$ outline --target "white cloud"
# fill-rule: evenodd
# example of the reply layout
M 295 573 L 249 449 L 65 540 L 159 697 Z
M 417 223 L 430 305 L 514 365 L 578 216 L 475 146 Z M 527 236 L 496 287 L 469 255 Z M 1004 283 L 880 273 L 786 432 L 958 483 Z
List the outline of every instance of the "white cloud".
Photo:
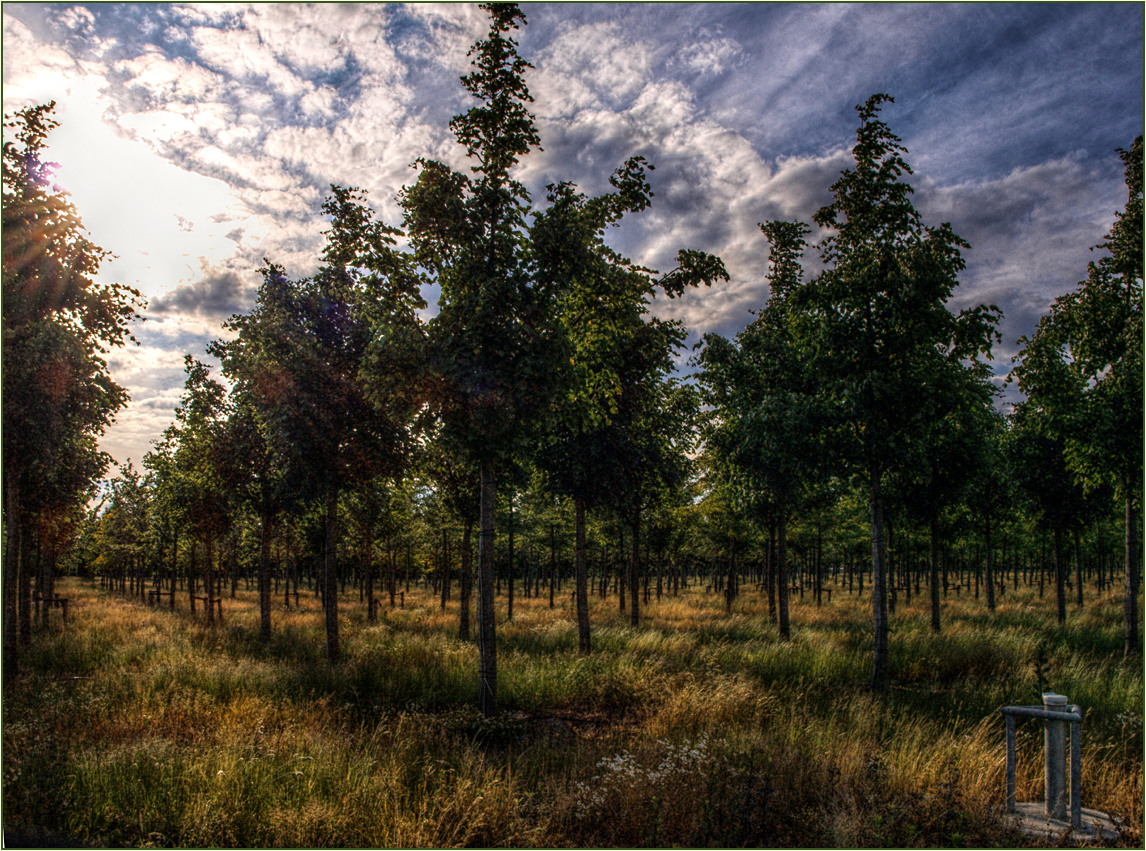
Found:
M 602 22 L 566 28 L 536 56 L 536 71 L 528 80 L 536 105 L 537 115 L 545 117 L 571 116 L 581 110 L 624 106 L 649 82 L 652 63 L 652 53 L 647 45 L 626 37 L 616 23 Z
M 459 73 L 468 73 L 471 64 L 467 53 L 473 44 L 487 36 L 490 19 L 473 3 L 417 3 L 406 6 L 405 11 L 411 18 L 424 26 L 427 33 L 407 38 L 400 43 L 399 51 L 404 58 L 439 63 Z M 524 36 L 519 30 L 513 37 L 518 40 Z
M 285 65 L 279 62 L 273 50 L 259 38 L 257 33 L 245 29 L 231 30 L 222 30 L 211 27 L 197 27 L 190 33 L 190 40 L 197 50 L 199 59 L 214 69 L 231 77 L 248 82 L 263 81 L 271 88 L 289 97 L 301 96 L 313 90 L 313 84 L 295 74 Z
M 708 37 L 708 33 L 702 30 L 700 40 L 687 45 L 677 52 L 674 58 L 675 63 L 703 76 L 716 76 L 721 74 L 739 59 L 743 51 L 741 45 L 734 39 L 723 37 Z
M 59 97 L 59 93 L 74 79 L 79 67 L 75 58 L 65 50 L 55 45 L 41 43 L 21 21 L 5 14 L 3 18 L 3 77 L 5 109 L 11 111 L 13 103 L 44 102 Z
M 95 17 L 91 11 L 83 7 L 76 6 L 67 8 L 55 17 L 56 23 L 69 31 L 82 34 L 93 33 Z
M 227 89 L 225 78 L 221 75 L 181 57 L 169 59 L 156 47 L 150 46 L 142 55 L 116 62 L 114 68 L 117 73 L 129 75 L 125 85 L 145 94 L 150 103 L 166 105 L 173 101 L 198 105 L 203 99 L 217 100 Z

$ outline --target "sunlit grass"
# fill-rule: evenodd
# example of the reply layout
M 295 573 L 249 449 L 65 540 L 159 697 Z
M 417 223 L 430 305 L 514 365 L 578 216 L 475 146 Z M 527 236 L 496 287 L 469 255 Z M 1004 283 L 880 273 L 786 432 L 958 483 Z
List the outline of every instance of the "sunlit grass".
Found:
M 187 610 L 152 607 L 67 579 L 60 591 L 74 600 L 70 624 L 35 634 L 20 682 L 4 693 L 4 824 L 44 829 L 97 845 L 296 847 L 603 846 L 1012 846 L 1025 841 L 1001 824 L 1004 742 L 1000 704 L 1036 704 L 1051 689 L 1083 706 L 1084 803 L 1128 820 L 1130 845 L 1141 838 L 1143 677 L 1140 665 L 1120 659 L 1120 601 L 1094 598 L 1058 627 L 1051 603 L 1024 589 L 1008 592 L 992 616 L 969 596 L 945 600 L 943 634 L 931 634 L 926 597 L 900 603 L 892 622 L 890 692 L 870 694 L 870 600 L 837 592 L 830 604 L 792 598 L 792 640 L 781 641 L 762 594 L 746 593 L 727 612 L 723 598 L 696 588 L 642 606 L 642 625 L 634 630 L 614 599 L 592 598 L 593 655 L 578 654 L 575 616 L 568 594 L 517 599 L 512 622 L 499 599 L 499 717 L 477 715 L 477 643 L 459 641 L 457 597 L 444 608 L 428 589 L 413 588 L 401 609 L 384 605 L 373 623 L 353 592 L 340 599 L 343 663 L 333 670 L 325 662 L 321 605 L 304 591 L 299 609 L 275 608 L 273 640 L 259 640 L 257 597 L 246 589 L 224 603 L 224 622 L 213 628 Z M 1041 797 L 1041 727 L 1025 721 L 1019 727 L 1019 798 Z

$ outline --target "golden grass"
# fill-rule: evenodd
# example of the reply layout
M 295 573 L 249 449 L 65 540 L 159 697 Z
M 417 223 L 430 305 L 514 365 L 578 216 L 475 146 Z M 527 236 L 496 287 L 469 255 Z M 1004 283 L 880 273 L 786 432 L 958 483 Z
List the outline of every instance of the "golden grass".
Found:
M 727 614 L 722 599 L 695 589 L 644 607 L 641 628 L 634 630 L 614 600 L 592 599 L 594 655 L 581 657 L 569 595 L 516 600 L 512 623 L 499 599 L 499 717 L 485 720 L 475 712 L 477 645 L 457 640 L 457 598 L 443 610 L 430 590 L 414 588 L 401 609 L 384 606 L 373 624 L 354 593 L 340 599 L 344 662 L 333 671 L 324 662 L 321 605 L 304 591 L 301 609 L 274 609 L 274 638 L 265 646 L 258 638 L 257 598 L 245 589 L 224 602 L 224 624 L 211 628 L 185 608 L 157 609 L 66 579 L 60 591 L 74 600 L 71 623 L 36 634 L 21 681 L 4 695 L 4 808 L 6 825 L 43 828 L 96 844 L 246 847 L 663 846 L 1012 846 L 1025 841 L 1001 824 L 1004 740 L 999 704 L 1036 702 L 1041 689 L 1056 689 L 1084 706 L 1084 804 L 1118 814 L 1131 825 L 1125 843 L 1142 840 L 1142 668 L 1107 651 L 1118 639 L 1118 600 L 1093 600 L 1061 629 L 1050 619 L 1052 602 L 1027 591 L 1009 592 L 993 618 L 969 598 L 945 602 L 943 635 L 931 635 L 924 598 L 900 605 L 892 624 L 892 690 L 880 697 L 867 691 L 869 602 L 839 593 L 830 605 L 792 599 L 793 640 L 781 643 L 761 595 L 744 594 Z M 1019 799 L 1041 796 L 1041 732 L 1035 721 L 1019 727 Z

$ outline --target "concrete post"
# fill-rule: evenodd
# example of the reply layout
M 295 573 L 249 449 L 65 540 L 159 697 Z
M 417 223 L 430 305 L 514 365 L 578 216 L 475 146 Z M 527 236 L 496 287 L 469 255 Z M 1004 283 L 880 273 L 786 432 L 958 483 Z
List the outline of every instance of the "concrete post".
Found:
M 1067 722 L 1055 719 L 1045 719 L 1045 809 L 1048 817 L 1064 821 L 1067 819 L 1067 800 L 1066 748 Z M 1043 693 L 1044 709 L 1055 712 L 1067 712 L 1067 697 L 1052 693 Z

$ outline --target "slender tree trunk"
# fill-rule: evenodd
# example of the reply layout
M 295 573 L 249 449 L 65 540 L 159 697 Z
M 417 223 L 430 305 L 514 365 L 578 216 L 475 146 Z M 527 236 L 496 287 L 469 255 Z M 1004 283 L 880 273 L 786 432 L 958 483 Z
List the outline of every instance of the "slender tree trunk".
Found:
M 369 523 L 363 523 L 360 530 L 362 535 L 362 548 L 365 565 L 365 573 L 363 585 L 363 590 L 367 606 L 367 618 L 369 622 L 375 621 L 377 616 L 377 608 L 375 604 L 375 580 L 376 576 L 375 561 L 373 555 L 373 536 Z
M 767 555 L 767 567 L 766 582 L 768 598 L 770 620 L 774 623 L 778 623 L 776 592 L 777 586 L 777 571 L 776 522 L 774 515 L 769 518 L 768 529 L 769 533 Z
M 992 523 L 989 513 L 985 525 L 985 570 L 987 605 L 990 612 L 994 612 L 996 607 L 994 579 L 994 566 L 992 552 Z
M 5 545 L 3 553 L 3 680 L 6 686 L 14 682 L 18 673 L 20 651 L 18 627 L 18 595 L 22 530 L 19 521 L 19 502 L 13 466 L 10 459 L 5 474 Z
M 206 536 L 206 552 L 205 575 L 207 606 L 207 623 L 213 626 L 215 622 L 215 613 L 214 600 L 216 595 L 214 585 L 214 540 L 213 531 L 209 527 Z
M 262 518 L 260 555 L 258 571 L 258 587 L 260 611 L 260 636 L 265 641 L 270 641 L 272 634 L 271 611 L 271 579 L 270 575 L 271 549 L 271 544 L 273 533 L 273 525 L 269 516 L 265 513 Z
M 815 555 L 815 602 L 817 607 L 822 606 L 823 576 L 822 549 L 822 530 L 818 521 L 817 523 L 817 537 Z
M 938 520 L 936 512 L 932 511 L 930 519 L 929 552 L 930 592 L 931 628 L 934 633 L 938 634 L 941 630 L 940 584 L 939 567 Z
M 450 578 L 450 562 L 447 530 L 443 527 L 442 534 L 442 553 L 440 587 L 440 608 L 444 611 L 449 594 Z
M 479 530 L 478 601 L 479 682 L 478 707 L 483 716 L 490 717 L 497 712 L 497 659 L 494 599 L 494 559 L 496 492 L 495 468 L 492 461 L 486 460 L 481 463 L 481 486 Z
M 513 492 L 511 491 L 509 503 L 508 530 L 508 585 L 507 618 L 512 622 L 515 591 L 515 578 L 514 519 Z
M 388 572 L 389 576 L 388 581 L 388 589 L 391 609 L 395 608 L 396 604 L 397 588 L 397 560 L 392 536 L 387 539 Z
M 551 556 L 550 560 L 549 577 L 549 608 L 553 609 L 555 606 L 555 588 L 557 568 L 556 557 L 555 528 L 555 524 L 550 522 L 550 552 Z
M 630 623 L 633 628 L 639 627 L 640 621 L 640 566 L 639 551 L 640 529 L 640 516 L 638 512 L 630 524 L 632 547 L 629 560 L 629 586 L 630 606 Z
M 52 546 L 49 542 L 46 553 L 41 550 L 39 555 L 37 575 L 37 589 L 41 603 L 39 614 L 39 626 L 44 629 L 49 626 L 51 601 L 50 580 L 51 565 L 53 561 Z
M 471 543 L 473 520 L 467 517 L 463 521 L 463 531 L 461 561 L 461 571 L 459 579 L 459 639 L 464 642 L 468 642 L 470 638 L 471 608 L 472 592 L 472 562 Z
M 32 598 L 31 581 L 33 570 L 33 565 L 30 551 L 32 542 L 33 530 L 27 528 L 20 537 L 21 551 L 20 555 L 19 586 L 19 637 L 21 646 L 26 647 L 31 644 L 32 626 Z
M 1125 640 L 1124 655 L 1128 657 L 1138 653 L 1139 649 L 1137 594 L 1138 590 L 1138 564 L 1136 522 L 1128 475 L 1124 478 L 1125 502 L 1125 583 L 1124 602 Z
M 1076 590 L 1076 602 L 1079 607 L 1084 606 L 1083 577 L 1083 573 L 1080 544 L 1079 536 L 1079 532 L 1076 528 L 1073 532 L 1073 554 L 1075 570 Z
M 1055 583 L 1057 610 L 1057 619 L 1060 624 L 1065 623 L 1066 617 L 1065 582 L 1065 565 L 1063 555 L 1061 527 L 1056 523 L 1053 530 Z
M 787 562 L 787 518 L 786 511 L 782 509 L 776 514 L 777 534 L 777 580 L 779 592 L 778 599 L 779 634 L 782 641 L 790 641 L 789 599 L 789 574 Z
M 337 550 L 337 491 L 332 489 L 326 494 L 324 542 L 323 577 L 322 589 L 327 643 L 327 660 L 332 667 L 340 662 L 339 627 L 338 620 L 338 594 L 336 554 Z
M 872 688 L 877 691 L 885 691 L 888 683 L 888 627 L 886 565 L 886 544 L 882 490 L 880 473 L 872 473 L 869 496 L 872 561 L 871 587 L 874 637 L 874 648 Z
M 591 650 L 591 642 L 588 601 L 588 585 L 585 554 L 585 509 L 584 502 L 579 499 L 575 501 L 575 542 L 574 565 L 576 589 L 576 605 L 579 641 L 579 651 L 583 654 L 589 654 Z

